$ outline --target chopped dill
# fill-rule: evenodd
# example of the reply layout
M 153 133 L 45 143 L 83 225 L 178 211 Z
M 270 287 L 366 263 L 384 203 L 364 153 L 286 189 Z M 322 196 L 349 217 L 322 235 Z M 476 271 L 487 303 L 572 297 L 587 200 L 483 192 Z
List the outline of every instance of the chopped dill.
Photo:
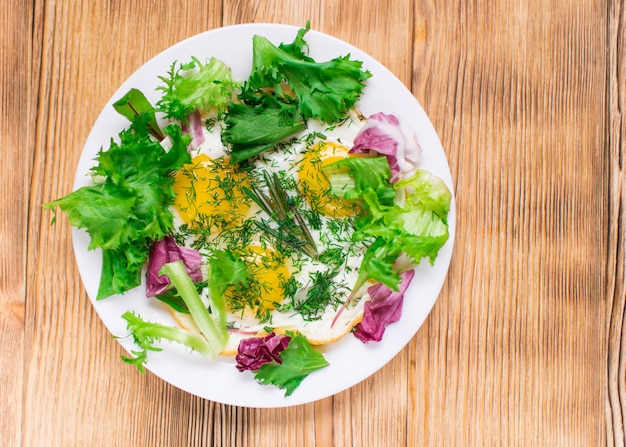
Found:
M 312 321 L 320 319 L 329 305 L 332 305 L 335 309 L 342 304 L 338 290 L 339 285 L 334 280 L 337 275 L 337 271 L 332 269 L 324 271 L 311 273 L 311 279 L 312 283 L 306 293 L 306 298 L 299 302 L 294 302 L 293 309 L 299 313 L 305 321 Z
M 325 264 L 332 267 L 338 267 L 344 264 L 346 261 L 349 253 L 344 247 L 336 246 L 327 249 L 321 253 L 318 259 L 321 263 Z
M 310 209 L 305 209 L 301 211 L 301 212 L 311 229 L 318 231 L 321 230 L 323 225 L 320 214 L 318 211 Z
M 284 292 L 285 298 L 289 300 L 289 301 L 293 301 L 298 291 L 302 285 L 298 282 L 294 276 L 291 276 L 281 284 Z
M 205 119 L 204 123 L 205 127 L 208 132 L 213 132 L 215 124 L 218 122 L 218 118 L 216 116 L 212 116 Z

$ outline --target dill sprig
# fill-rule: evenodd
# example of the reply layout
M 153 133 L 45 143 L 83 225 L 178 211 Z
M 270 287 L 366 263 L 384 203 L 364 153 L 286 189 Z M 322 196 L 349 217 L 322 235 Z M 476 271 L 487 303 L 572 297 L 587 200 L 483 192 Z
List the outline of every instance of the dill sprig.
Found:
M 268 190 L 266 194 L 258 188 L 250 189 L 242 185 L 242 190 L 275 222 L 276 226 L 272 226 L 268 221 L 260 220 L 255 221 L 256 226 L 274 238 L 280 244 L 287 244 L 312 258 L 316 258 L 318 254 L 316 244 L 301 215 L 297 208 L 290 203 L 289 197 L 285 189 L 281 184 L 280 179 L 276 173 L 270 174 L 263 170 L 262 174 Z

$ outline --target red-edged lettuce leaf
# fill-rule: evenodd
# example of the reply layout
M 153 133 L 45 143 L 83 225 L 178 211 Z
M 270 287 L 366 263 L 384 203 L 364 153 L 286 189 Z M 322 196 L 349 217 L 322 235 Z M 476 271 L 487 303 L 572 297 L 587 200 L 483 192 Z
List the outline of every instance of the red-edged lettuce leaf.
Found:
M 354 154 L 367 154 L 373 152 L 386 156 L 393 175 L 392 182 L 405 176 L 411 175 L 416 168 L 421 156 L 421 149 L 416 136 L 396 115 L 387 114 L 379 112 L 370 116 L 355 138 L 353 147 L 349 153 Z
M 365 343 L 372 341 L 381 341 L 387 325 L 399 321 L 402 314 L 404 295 L 414 276 L 414 269 L 402 272 L 398 291 L 394 291 L 383 284 L 377 284 L 368 288 L 368 293 L 371 299 L 364 304 L 364 312 L 362 321 L 356 325 L 353 331 L 354 336 Z
M 236 357 L 236 367 L 239 371 L 243 371 L 247 370 L 256 371 L 264 364 L 273 362 L 282 363 L 280 355 L 289 344 L 291 337 L 270 332 L 266 337 L 253 337 L 242 340 L 239 345 Z
M 202 258 L 198 251 L 184 247 L 179 246 L 172 236 L 167 236 L 162 239 L 154 243 L 150 251 L 146 279 L 146 296 L 153 297 L 161 294 L 170 288 L 170 279 L 164 275 L 159 276 L 159 272 L 164 265 L 171 262 L 182 260 L 186 271 L 194 283 L 201 281 L 203 278 L 201 270 Z

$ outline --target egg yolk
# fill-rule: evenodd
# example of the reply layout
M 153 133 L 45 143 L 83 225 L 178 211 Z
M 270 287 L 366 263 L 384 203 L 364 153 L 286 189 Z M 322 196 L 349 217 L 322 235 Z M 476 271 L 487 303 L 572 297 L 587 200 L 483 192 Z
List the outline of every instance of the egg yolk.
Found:
M 299 178 L 299 188 L 302 194 L 313 209 L 327 216 L 334 217 L 345 217 L 354 215 L 357 210 L 357 206 L 349 201 L 335 196 L 331 193 L 329 180 L 321 168 L 343 159 L 349 157 L 349 149 L 342 145 L 332 142 L 321 142 L 303 153 L 303 157 L 300 163 Z
M 176 195 L 174 204 L 182 219 L 192 228 L 204 227 L 220 229 L 234 226 L 245 218 L 249 210 L 245 196 L 240 186 L 248 184 L 246 173 L 239 171 L 224 159 L 213 159 L 203 153 L 194 157 L 191 163 L 186 165 L 179 169 L 175 176 L 175 183 L 173 188 Z
M 261 319 L 263 315 L 276 308 L 284 297 L 284 286 L 290 275 L 289 269 L 280 253 L 270 248 L 253 245 L 244 248 L 243 259 L 247 264 L 248 272 L 247 285 L 238 287 L 231 286 L 225 292 L 225 297 L 227 304 L 231 311 L 250 309 Z

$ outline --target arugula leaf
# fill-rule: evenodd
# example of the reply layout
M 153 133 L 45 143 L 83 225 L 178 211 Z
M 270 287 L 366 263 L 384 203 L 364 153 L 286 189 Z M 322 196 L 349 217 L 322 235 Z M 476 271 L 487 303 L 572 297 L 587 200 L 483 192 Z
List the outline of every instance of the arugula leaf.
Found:
M 286 349 L 281 352 L 280 356 L 282 363 L 273 362 L 262 365 L 255 373 L 255 379 L 261 384 L 271 384 L 285 390 L 285 396 L 291 395 L 294 391 L 308 375 L 329 365 L 321 353 L 315 351 L 305 337 L 298 333 L 286 332 L 291 339 Z
M 305 55 L 304 48 L 307 46 L 303 36 L 311 29 L 308 22 L 306 27 L 299 30 L 293 43 L 275 46 L 267 38 L 257 35 L 253 36 L 253 70 L 247 82 L 250 87 L 257 90 L 269 87 L 280 93 L 284 90 L 281 84 L 286 83 L 297 100 L 299 109 L 305 119 L 318 118 L 329 124 L 339 122 L 359 99 L 367 79 L 371 77 L 371 72 L 362 70 L 362 62 L 351 60 L 349 55 L 336 58 L 326 62 L 317 62 Z
M 205 112 L 215 108 L 219 110 L 225 109 L 227 105 L 232 99 L 235 92 L 241 85 L 232 79 L 231 68 L 216 58 L 212 57 L 204 64 L 194 56 L 189 63 L 174 62 L 171 66 L 167 77 L 159 76 L 164 85 L 156 88 L 164 93 L 157 103 L 157 108 L 165 114 L 166 118 L 175 119 L 186 124 L 188 115 L 195 111 Z

